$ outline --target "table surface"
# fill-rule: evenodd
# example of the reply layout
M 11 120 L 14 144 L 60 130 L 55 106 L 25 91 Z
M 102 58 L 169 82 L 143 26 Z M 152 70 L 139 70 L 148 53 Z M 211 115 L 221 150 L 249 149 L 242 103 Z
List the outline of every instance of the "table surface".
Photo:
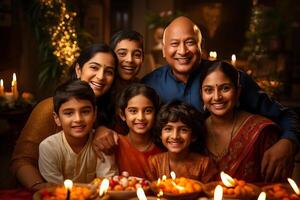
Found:
M 0 190 L 0 199 L 7 200 L 32 200 L 33 192 L 29 191 L 25 189 L 12 189 L 8 190 Z

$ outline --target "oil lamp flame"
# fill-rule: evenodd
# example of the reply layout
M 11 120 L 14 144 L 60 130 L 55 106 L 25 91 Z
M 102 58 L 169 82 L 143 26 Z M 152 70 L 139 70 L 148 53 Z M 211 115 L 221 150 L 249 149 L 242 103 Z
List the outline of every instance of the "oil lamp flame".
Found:
M 147 198 L 145 194 L 143 189 L 140 187 L 137 189 L 137 196 L 139 200 L 147 200 Z
M 172 179 L 175 180 L 176 179 L 176 175 L 174 171 L 170 171 L 172 172 L 170 174 Z
M 160 177 L 159 179 L 158 177 L 157 184 L 158 185 L 160 185 L 161 181 Z
M 293 179 L 289 178 L 287 178 L 288 181 L 291 186 L 296 194 L 299 195 L 300 195 L 299 187 L 297 185 Z
M 260 195 L 259 195 L 257 200 L 265 200 L 266 198 L 266 193 L 265 192 L 261 192 Z
M 101 197 L 107 192 L 109 185 L 109 180 L 105 178 L 105 179 L 102 180 L 99 191 L 99 196 Z
M 221 185 L 217 185 L 215 188 L 214 193 L 214 198 L 212 199 L 217 200 L 222 200 L 223 194 L 223 187 Z
M 163 175 L 162 177 L 162 181 L 165 181 L 167 179 L 166 175 Z
M 183 190 L 186 189 L 182 186 L 177 185 L 177 184 L 173 181 L 171 182 L 174 187 L 178 190 Z
M 226 187 L 234 187 L 236 184 L 233 178 L 224 172 L 223 171 L 220 173 L 221 179 L 223 183 Z
M 73 186 L 73 184 L 72 180 L 68 179 L 67 178 L 64 182 L 64 185 L 66 189 L 71 190 Z

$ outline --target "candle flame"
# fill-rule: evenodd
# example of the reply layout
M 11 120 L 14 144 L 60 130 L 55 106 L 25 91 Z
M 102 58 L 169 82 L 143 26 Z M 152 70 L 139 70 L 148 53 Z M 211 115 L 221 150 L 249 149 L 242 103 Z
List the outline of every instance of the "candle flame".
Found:
M 73 184 L 72 180 L 68 179 L 67 178 L 64 182 L 64 185 L 66 189 L 71 190 L 73 186 Z
M 212 199 L 217 200 L 222 200 L 223 194 L 223 187 L 221 185 L 217 185 L 215 188 L 214 193 L 214 198 Z
M 137 196 L 139 200 L 147 200 L 147 198 L 145 194 L 143 189 L 140 187 L 138 188 L 136 194 L 137 192 Z
M 300 195 L 299 187 L 297 185 L 293 179 L 289 178 L 287 178 L 288 181 L 291 186 L 297 195 Z
M 0 86 L 3 87 L 4 85 L 3 79 L 1 79 L 0 82 Z
M 157 184 L 158 186 L 161 182 L 161 179 L 159 178 L 158 177 Z
M 176 175 L 174 171 L 171 171 L 170 176 L 171 174 L 172 179 L 175 180 L 176 179 Z
M 220 173 L 221 179 L 223 183 L 226 187 L 234 187 L 236 183 L 235 182 L 233 178 L 224 172 L 223 171 Z
M 165 181 L 167 179 L 166 175 L 163 175 L 162 177 L 162 181 Z
M 217 57 L 217 52 L 215 51 L 210 51 L 209 53 L 209 57 L 213 59 L 214 61 Z
M 231 59 L 232 62 L 235 62 L 236 60 L 236 55 L 234 54 L 232 54 Z
M 266 198 L 266 193 L 265 192 L 261 192 L 260 195 L 259 195 L 257 200 L 265 200 Z
M 13 73 L 13 81 L 16 81 L 17 80 L 16 75 L 16 73 Z
M 109 186 L 109 180 L 105 178 L 105 179 L 102 180 L 99 191 L 99 195 L 100 197 L 104 195 L 107 191 Z

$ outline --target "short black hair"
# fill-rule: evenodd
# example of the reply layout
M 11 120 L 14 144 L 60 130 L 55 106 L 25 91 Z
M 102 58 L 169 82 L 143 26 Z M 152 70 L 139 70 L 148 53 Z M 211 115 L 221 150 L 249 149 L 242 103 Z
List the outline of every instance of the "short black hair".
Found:
M 63 103 L 67 102 L 70 98 L 74 98 L 82 100 L 86 100 L 90 101 L 94 109 L 95 109 L 96 105 L 96 97 L 92 89 L 88 83 L 84 81 L 78 80 L 70 80 L 63 83 L 56 88 L 53 98 L 54 110 L 54 112 L 58 114 L 60 108 Z
M 115 33 L 112 37 L 109 44 L 112 49 L 115 50 L 116 47 L 119 42 L 123 40 L 127 39 L 131 41 L 136 41 L 139 45 L 139 46 L 144 52 L 143 37 L 138 31 L 123 29 L 125 30 L 121 30 Z
M 165 127 L 168 122 L 175 122 L 180 121 L 189 127 L 192 131 L 192 138 L 196 138 L 196 141 L 191 143 L 190 150 L 200 152 L 204 150 L 205 139 L 206 131 L 204 123 L 204 118 L 202 114 L 195 108 L 191 105 L 187 104 L 187 103 L 176 100 L 173 101 L 168 103 L 162 106 L 157 115 L 157 118 L 155 128 L 156 134 L 158 138 L 159 136 L 160 138 L 163 127 Z

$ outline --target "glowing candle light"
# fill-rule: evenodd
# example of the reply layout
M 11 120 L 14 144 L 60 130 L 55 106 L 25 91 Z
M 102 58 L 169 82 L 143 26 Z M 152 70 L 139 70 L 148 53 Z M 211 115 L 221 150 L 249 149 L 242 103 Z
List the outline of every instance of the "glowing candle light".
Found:
M 0 81 L 0 96 L 3 96 L 4 94 L 4 83 L 2 78 Z
M 104 196 L 107 191 L 109 187 L 109 180 L 105 178 L 105 179 L 102 180 L 99 191 L 99 196 L 102 197 Z
M 259 195 L 257 200 L 265 200 L 266 198 L 266 193 L 265 192 L 261 192 L 260 195 Z
M 226 187 L 234 187 L 236 184 L 233 178 L 227 174 L 222 171 L 222 172 L 220 173 L 221 179 L 223 183 Z
M 147 200 L 147 198 L 145 194 L 143 189 L 140 187 L 138 188 L 136 194 L 137 192 L 137 196 L 139 200 Z
M 289 178 L 287 178 L 288 181 L 291 186 L 296 194 L 299 195 L 300 195 L 299 187 L 297 185 L 293 179 Z
M 222 200 L 223 196 L 223 187 L 221 185 L 217 185 L 214 191 L 214 196 L 213 200 Z
M 234 67 L 236 63 L 236 55 L 234 54 L 232 54 L 231 59 L 231 63 Z
M 71 192 L 73 185 L 73 184 L 72 180 L 68 179 L 67 178 L 64 182 L 64 185 L 67 190 L 67 195 L 66 200 L 70 200 Z
M 215 51 L 210 51 L 209 54 L 209 60 L 216 60 L 217 58 L 217 52 Z
M 13 78 L 11 86 L 12 93 L 13 93 L 14 100 L 18 99 L 18 94 L 19 96 L 17 86 L 17 80 L 16 73 L 13 73 Z
M 172 179 L 175 180 L 176 179 L 176 175 L 174 171 L 170 171 L 172 172 L 170 174 Z

